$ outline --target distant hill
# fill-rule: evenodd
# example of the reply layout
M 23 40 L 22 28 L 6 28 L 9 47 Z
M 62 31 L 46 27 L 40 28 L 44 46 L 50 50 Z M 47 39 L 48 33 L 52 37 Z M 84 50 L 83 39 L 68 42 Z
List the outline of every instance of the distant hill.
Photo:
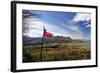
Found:
M 55 37 L 44 38 L 44 43 L 56 43 L 54 42 L 59 43 L 71 43 L 73 41 L 72 38 L 68 37 L 58 36 L 53 36 Z M 36 37 L 32 38 L 24 36 L 23 37 L 23 45 L 28 45 L 33 43 L 36 44 L 41 44 L 41 39 L 43 38 L 39 37 Z
M 68 43 L 72 42 L 72 38 L 68 37 L 58 36 L 54 36 L 56 37 L 46 38 L 45 38 L 44 42 L 47 43 L 53 43 L 54 42 L 59 43 L 63 42 L 61 43 Z

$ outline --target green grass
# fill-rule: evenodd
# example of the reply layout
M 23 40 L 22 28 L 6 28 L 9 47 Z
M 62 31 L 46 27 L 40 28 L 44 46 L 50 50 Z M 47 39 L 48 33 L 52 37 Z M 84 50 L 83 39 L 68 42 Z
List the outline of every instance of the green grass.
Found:
M 79 43 L 55 43 L 51 44 L 44 44 L 42 51 L 42 61 L 57 61 L 72 60 L 81 60 L 90 59 L 91 58 L 91 54 L 90 56 L 91 52 L 90 45 Z M 23 62 L 40 62 L 41 60 L 40 55 L 40 51 L 41 45 L 37 45 L 31 46 L 32 45 L 28 46 L 24 46 L 23 49 Z

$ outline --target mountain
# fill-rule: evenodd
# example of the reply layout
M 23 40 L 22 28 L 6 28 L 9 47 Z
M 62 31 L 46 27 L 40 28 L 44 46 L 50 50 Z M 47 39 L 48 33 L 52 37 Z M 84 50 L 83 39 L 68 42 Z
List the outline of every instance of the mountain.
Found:
M 59 43 L 71 43 L 72 42 L 72 38 L 68 37 L 58 36 L 53 36 L 55 37 L 44 38 L 44 41 L 42 42 L 47 43 L 56 43 L 54 42 Z M 28 45 L 33 43 L 36 44 L 41 44 L 41 39 L 43 38 L 39 37 L 36 37 L 32 38 L 24 36 L 23 37 L 23 45 Z
M 49 38 L 45 38 L 44 41 L 46 43 L 51 43 L 55 42 L 58 43 L 64 43 L 68 42 L 66 43 L 72 42 L 72 39 L 69 37 L 57 36 L 56 36 Z

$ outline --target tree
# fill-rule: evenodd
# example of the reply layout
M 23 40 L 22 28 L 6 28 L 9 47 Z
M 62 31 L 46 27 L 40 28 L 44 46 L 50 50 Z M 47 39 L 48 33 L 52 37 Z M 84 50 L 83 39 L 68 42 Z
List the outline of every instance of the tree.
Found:
M 37 12 L 32 10 L 24 10 L 22 11 L 22 32 L 23 32 L 23 34 L 27 33 L 30 30 L 32 29 L 30 28 L 32 25 L 35 24 L 36 21 L 38 21 L 40 16 L 41 16 L 40 13 Z M 32 28 L 33 29 L 33 28 Z M 34 29 L 35 29 L 35 28 Z

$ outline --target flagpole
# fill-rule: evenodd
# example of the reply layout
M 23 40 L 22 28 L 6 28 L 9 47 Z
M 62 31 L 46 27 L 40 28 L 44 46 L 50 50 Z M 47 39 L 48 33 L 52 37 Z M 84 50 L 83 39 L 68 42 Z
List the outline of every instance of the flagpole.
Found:
M 43 47 L 44 39 L 45 27 L 43 25 L 43 35 L 41 40 L 41 44 L 40 55 L 40 59 L 42 62 L 43 54 L 42 56 Z

